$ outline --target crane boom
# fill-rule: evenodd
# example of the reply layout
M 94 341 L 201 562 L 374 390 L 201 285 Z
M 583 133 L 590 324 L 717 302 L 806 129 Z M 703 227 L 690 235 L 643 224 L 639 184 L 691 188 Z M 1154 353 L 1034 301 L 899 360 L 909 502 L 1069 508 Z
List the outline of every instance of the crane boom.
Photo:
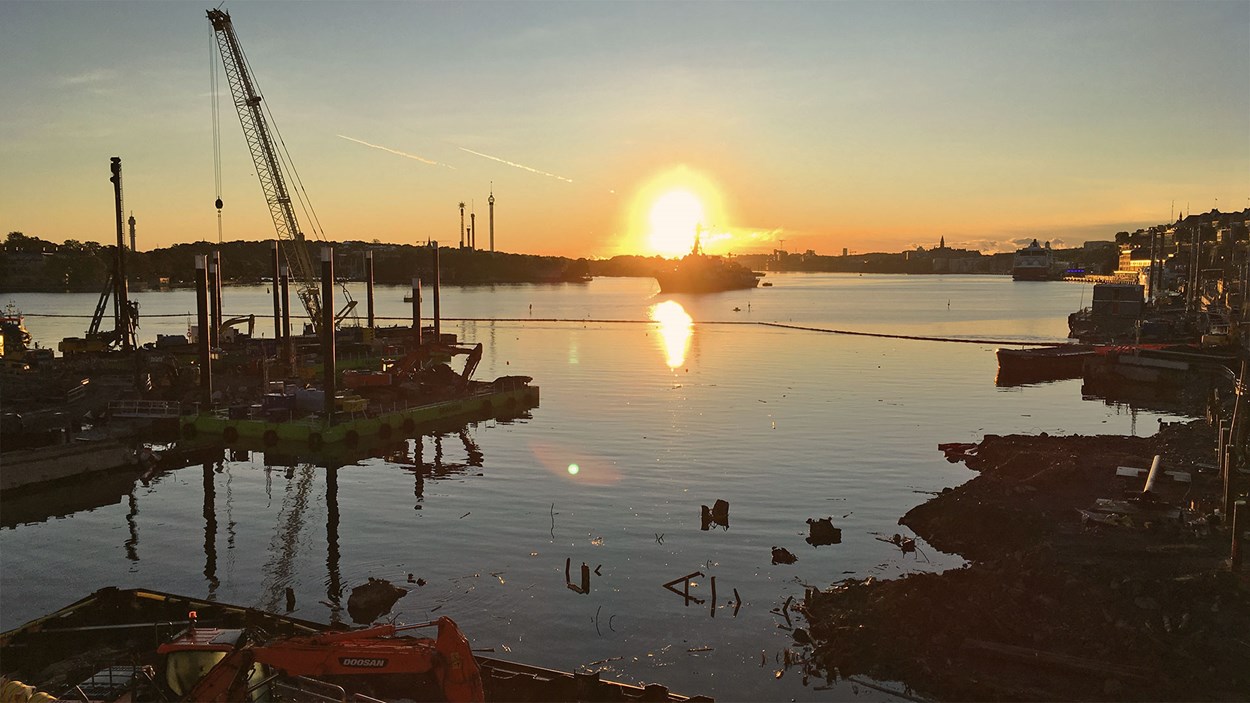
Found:
M 279 158 L 260 104 L 262 99 L 257 90 L 228 13 L 211 8 L 207 13 L 213 27 L 233 99 L 261 186 L 267 201 L 276 232 L 289 266 L 295 275 L 297 292 L 316 330 L 320 332 L 322 322 L 320 293 L 316 276 L 304 244 L 304 236 L 299 227 L 283 175 Z

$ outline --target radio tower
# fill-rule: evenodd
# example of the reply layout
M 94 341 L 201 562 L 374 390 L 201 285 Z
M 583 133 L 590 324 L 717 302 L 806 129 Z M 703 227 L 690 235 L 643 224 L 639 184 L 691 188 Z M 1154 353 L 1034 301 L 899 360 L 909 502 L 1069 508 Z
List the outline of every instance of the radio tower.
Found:
M 495 250 L 494 237 L 494 220 L 493 211 L 495 200 L 493 194 L 493 183 L 492 181 L 490 193 L 488 200 L 489 206 L 489 236 L 490 250 L 493 254 Z
M 459 202 L 460 216 L 460 247 L 462 250 L 465 246 L 465 234 L 466 232 L 464 224 L 464 218 L 465 202 Z

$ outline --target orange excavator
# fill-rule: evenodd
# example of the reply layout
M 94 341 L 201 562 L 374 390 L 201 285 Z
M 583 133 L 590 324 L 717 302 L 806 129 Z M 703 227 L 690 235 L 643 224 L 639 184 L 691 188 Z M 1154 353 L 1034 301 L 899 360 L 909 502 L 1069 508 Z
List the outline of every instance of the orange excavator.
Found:
M 444 616 L 433 622 L 408 626 L 383 625 L 357 630 L 282 637 L 255 642 L 247 630 L 197 627 L 191 612 L 191 626 L 172 641 L 160 646 L 164 684 L 180 700 L 213 702 L 279 700 L 338 700 L 375 701 L 392 697 L 410 700 L 483 701 L 484 695 L 479 669 L 465 637 L 452 620 Z M 404 631 L 437 625 L 436 639 L 399 634 Z

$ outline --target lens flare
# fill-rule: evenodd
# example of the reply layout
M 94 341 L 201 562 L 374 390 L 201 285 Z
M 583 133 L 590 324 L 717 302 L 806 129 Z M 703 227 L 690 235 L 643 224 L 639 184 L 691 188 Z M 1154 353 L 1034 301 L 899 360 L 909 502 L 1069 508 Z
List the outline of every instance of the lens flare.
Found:
M 535 442 L 530 445 L 533 456 L 551 474 L 580 484 L 599 486 L 613 485 L 619 482 L 620 473 L 612 461 L 577 448 L 546 442 Z

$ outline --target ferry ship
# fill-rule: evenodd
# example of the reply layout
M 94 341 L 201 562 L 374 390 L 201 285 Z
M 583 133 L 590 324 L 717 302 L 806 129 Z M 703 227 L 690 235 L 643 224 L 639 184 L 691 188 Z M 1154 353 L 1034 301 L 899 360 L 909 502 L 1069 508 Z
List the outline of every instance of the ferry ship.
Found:
M 661 293 L 705 293 L 754 288 L 758 286 L 760 275 L 735 262 L 716 256 L 707 255 L 702 252 L 700 243 L 702 227 L 696 228 L 696 234 L 692 251 L 670 268 L 656 272 L 655 277 L 659 284 Z
M 1016 251 L 1013 262 L 1012 274 L 1015 281 L 1025 280 L 1030 281 L 1053 280 L 1053 255 L 1048 242 L 1044 245 L 1039 245 L 1038 240 L 1034 239 L 1029 246 Z

